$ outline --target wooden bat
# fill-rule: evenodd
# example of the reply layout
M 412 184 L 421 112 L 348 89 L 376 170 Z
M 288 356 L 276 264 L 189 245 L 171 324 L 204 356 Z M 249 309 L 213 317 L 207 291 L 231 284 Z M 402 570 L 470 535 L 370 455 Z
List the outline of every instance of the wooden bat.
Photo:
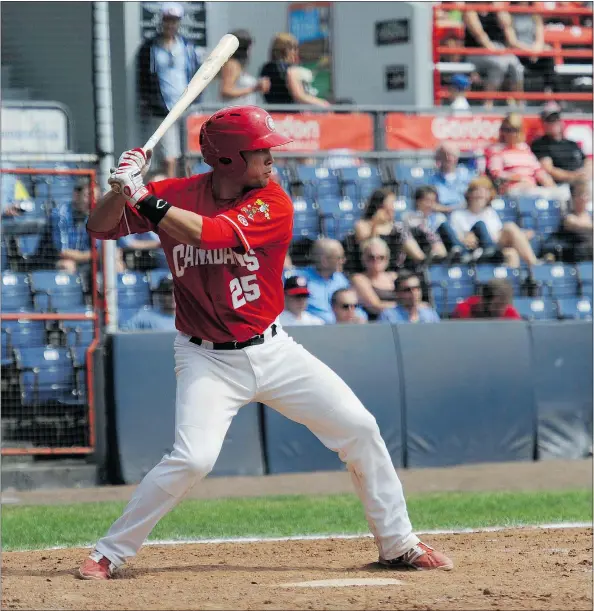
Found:
M 209 84 L 237 49 L 239 44 L 238 38 L 231 34 L 225 34 L 200 67 L 189 83 L 180 97 L 159 126 L 143 147 L 145 152 L 151 151 L 170 127 L 178 120 L 192 103 Z M 119 185 L 113 183 L 112 190 L 119 193 L 120 189 Z

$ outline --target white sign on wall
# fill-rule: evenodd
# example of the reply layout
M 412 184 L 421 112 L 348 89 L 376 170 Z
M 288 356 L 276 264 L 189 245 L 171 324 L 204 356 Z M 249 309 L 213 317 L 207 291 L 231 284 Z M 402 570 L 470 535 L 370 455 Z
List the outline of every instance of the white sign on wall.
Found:
M 68 152 L 68 120 L 64 111 L 59 108 L 11 107 L 1 107 L 1 141 L 0 146 L 3 153 L 59 153 Z

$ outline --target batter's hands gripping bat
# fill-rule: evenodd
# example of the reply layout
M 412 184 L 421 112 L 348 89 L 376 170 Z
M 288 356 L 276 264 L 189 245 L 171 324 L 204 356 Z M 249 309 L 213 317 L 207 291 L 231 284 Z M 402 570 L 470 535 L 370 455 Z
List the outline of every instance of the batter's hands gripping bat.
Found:
M 178 100 L 160 125 L 143 147 L 144 151 L 148 155 L 166 132 L 183 114 L 186 110 L 214 78 L 223 66 L 235 52 L 239 45 L 238 39 L 233 34 L 225 34 L 191 80 Z M 120 186 L 112 183 L 111 187 L 113 191 L 120 192 Z

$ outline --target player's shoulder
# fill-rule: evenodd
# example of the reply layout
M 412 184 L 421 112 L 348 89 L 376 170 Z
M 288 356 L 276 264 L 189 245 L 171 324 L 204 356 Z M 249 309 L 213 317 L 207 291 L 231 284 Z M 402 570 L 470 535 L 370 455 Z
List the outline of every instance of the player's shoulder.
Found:
M 247 203 L 254 202 L 258 200 L 270 205 L 274 205 L 275 208 L 283 207 L 292 208 L 292 201 L 289 196 L 279 184 L 271 180 L 270 180 L 266 186 L 264 187 L 251 190 L 245 195 L 244 202 Z
M 149 183 L 148 187 L 155 195 L 166 199 L 171 198 L 177 195 L 183 194 L 194 191 L 202 187 L 208 181 L 209 173 L 204 174 L 199 174 L 188 177 L 176 178 L 169 178 L 161 181 Z

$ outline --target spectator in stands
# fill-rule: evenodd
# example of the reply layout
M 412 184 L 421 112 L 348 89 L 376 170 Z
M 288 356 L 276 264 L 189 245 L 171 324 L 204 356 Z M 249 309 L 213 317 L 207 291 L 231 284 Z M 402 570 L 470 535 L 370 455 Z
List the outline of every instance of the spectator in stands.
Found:
M 563 218 L 561 234 L 564 243 L 563 254 L 563 260 L 570 262 L 592 261 L 593 257 L 593 226 L 592 211 L 588 209 L 592 201 L 591 183 L 583 178 L 571 184 L 571 201 L 570 212 Z
M 330 303 L 331 296 L 338 290 L 349 287 L 349 281 L 342 271 L 345 258 L 343 246 L 337 240 L 322 238 L 315 241 L 312 247 L 311 254 L 313 265 L 299 270 L 299 274 L 307 280 L 310 294 L 307 311 L 328 323 L 334 322 L 334 316 Z
M 270 91 L 270 79 L 266 77 L 258 79 L 246 72 L 246 66 L 249 60 L 249 54 L 253 41 L 248 31 L 241 29 L 231 33 L 239 39 L 239 46 L 233 55 L 223 66 L 221 70 L 220 95 L 223 102 L 228 105 L 258 105 L 260 101 L 260 94 Z
M 378 320 L 391 323 L 400 323 L 404 322 L 417 323 L 428 323 L 439 322 L 439 317 L 436 311 L 428 304 L 422 301 L 422 290 L 420 280 L 418 276 L 408 270 L 403 270 L 399 274 L 395 282 L 395 288 L 397 305 L 393 308 L 385 310 L 381 313 Z
M 201 54 L 195 46 L 179 34 L 180 23 L 184 15 L 183 5 L 174 2 L 163 2 L 161 12 L 161 27 L 156 36 L 145 41 L 140 49 L 138 57 L 138 86 L 144 125 L 149 138 L 181 95 L 189 82 L 201 64 Z M 176 177 L 177 165 L 182 153 L 179 126 L 172 126 L 162 138 L 155 152 L 159 162 L 164 164 L 163 171 L 169 177 Z
M 592 179 L 592 161 L 586 157 L 578 144 L 563 137 L 563 124 L 560 106 L 553 102 L 545 105 L 541 113 L 541 118 L 544 135 L 533 141 L 531 147 L 534 154 L 539 160 L 542 166 L 558 184 L 570 184 L 586 179 Z
M 390 260 L 389 269 L 396 270 L 402 267 L 407 256 L 415 263 L 419 263 L 425 260 L 425 255 L 415 240 L 406 229 L 403 223 L 395 221 L 395 208 L 396 196 L 393 191 L 388 188 L 383 188 L 374 191 L 370 197 L 363 212 L 362 218 L 355 223 L 355 237 L 358 250 L 363 242 L 372 237 L 380 237 L 387 243 L 390 250 Z
M 488 148 L 486 152 L 486 171 L 497 185 L 500 194 L 519 195 L 537 194 L 546 197 L 559 197 L 560 193 L 551 177 L 542 166 L 526 143 L 522 116 L 518 113 L 511 113 L 506 116 L 501 124 L 499 142 Z
M 451 97 L 450 107 L 454 112 L 455 115 L 463 115 L 470 114 L 470 105 L 465 95 L 467 91 L 469 91 L 472 83 L 470 77 L 463 74 L 455 74 L 450 81 L 450 99 Z
M 505 11 L 500 14 L 500 20 L 506 24 L 505 35 L 507 46 L 513 49 L 531 51 L 536 55 L 526 56 L 519 56 L 518 58 L 525 70 L 525 76 L 533 73 L 543 78 L 544 92 L 554 92 L 557 87 L 557 81 L 553 57 L 538 57 L 537 54 L 550 47 L 545 44 L 545 33 L 543 16 L 535 12 L 531 14 L 525 13 L 509 13 Z M 537 3 L 532 2 L 516 1 L 512 6 L 532 6 Z
M 512 26 L 502 12 L 488 12 L 466 11 L 463 14 L 463 20 L 466 27 L 464 46 L 468 48 L 483 48 L 495 51 L 506 49 L 506 33 L 508 37 Z M 488 91 L 500 91 L 504 80 L 508 76 L 512 92 L 523 90 L 523 77 L 524 69 L 518 57 L 512 53 L 501 54 L 468 56 L 467 61 L 473 63 L 481 74 L 486 72 L 486 86 Z M 492 101 L 487 101 L 484 106 L 492 107 Z M 503 6 L 503 2 L 495 2 L 493 6 Z
M 284 326 L 307 325 L 321 325 L 325 324 L 322 319 L 307 312 L 308 299 L 310 295 L 306 278 L 301 276 L 290 276 L 285 281 L 284 287 L 285 303 L 285 307 L 279 318 L 280 323 Z
M 120 248 L 126 250 L 135 250 L 144 253 L 149 253 L 153 251 L 158 268 L 167 268 L 167 261 L 161 246 L 160 237 L 154 232 L 147 232 L 138 234 L 132 234 L 118 239 L 117 243 Z M 146 179 L 146 183 L 153 182 L 158 182 L 168 178 L 163 174 L 155 174 L 151 176 L 147 175 Z
M 404 221 L 407 229 L 416 241 L 426 257 L 434 261 L 447 258 L 447 251 L 439 233 L 441 225 L 447 222 L 447 217 L 438 209 L 441 209 L 437 189 L 432 186 L 422 186 L 417 189 L 414 197 L 416 211 L 406 214 Z
M 361 256 L 364 272 L 353 274 L 351 281 L 359 302 L 366 313 L 370 321 L 376 320 L 379 315 L 383 310 L 392 308 L 396 305 L 395 298 L 394 284 L 397 274 L 393 271 L 387 271 L 390 255 L 389 247 L 384 240 L 378 237 L 372 237 L 361 244 Z
M 148 309 L 142 308 L 122 326 L 122 330 L 131 331 L 175 331 L 175 301 L 173 291 L 173 280 L 169 277 L 163 277 L 155 291 L 154 298 L 156 302 L 154 308 Z
M 513 288 L 507 280 L 503 279 L 492 279 L 485 284 L 482 288 L 479 295 L 473 296 L 457 304 L 450 317 L 461 319 L 484 318 L 513 319 L 521 321 L 521 316 L 513 306 Z
M 268 78 L 270 82 L 270 90 L 264 93 L 264 98 L 267 104 L 306 104 L 325 107 L 330 105 L 327 101 L 308 92 L 299 70 L 298 41 L 291 33 L 280 33 L 275 36 L 271 45 L 269 62 L 262 67 L 260 75 L 263 78 Z
M 27 189 L 18 175 L 6 173 L 1 175 L 1 186 L 2 200 L 1 204 L 3 220 L 7 218 L 17 217 L 33 208 L 33 203 Z M 6 231 L 4 223 L 2 228 Z
M 344 288 L 334 292 L 331 297 L 331 306 L 334 317 L 334 322 L 338 324 L 361 324 L 367 322 L 365 318 L 360 315 L 359 308 L 357 300 L 357 296 L 354 290 L 350 288 Z
M 465 203 L 465 193 L 471 178 L 470 172 L 465 166 L 459 165 L 459 151 L 456 146 L 448 142 L 444 142 L 437 148 L 435 156 L 435 162 L 437 167 L 437 171 L 431 178 L 429 183 L 437 189 L 439 205 L 436 209 L 438 211 L 448 213 L 454 209 L 464 207 Z
M 482 248 L 488 257 L 495 256 L 495 251 L 500 249 L 508 266 L 513 267 L 520 267 L 520 258 L 530 265 L 536 265 L 540 263 L 531 247 L 529 240 L 533 235 L 532 231 L 524 231 L 512 222 L 502 223 L 497 213 L 489 204 L 495 195 L 495 190 L 490 180 L 485 176 L 474 179 L 470 184 L 466 194 L 467 208 L 455 211 L 451 214 L 449 222 L 460 243 L 470 249 Z

